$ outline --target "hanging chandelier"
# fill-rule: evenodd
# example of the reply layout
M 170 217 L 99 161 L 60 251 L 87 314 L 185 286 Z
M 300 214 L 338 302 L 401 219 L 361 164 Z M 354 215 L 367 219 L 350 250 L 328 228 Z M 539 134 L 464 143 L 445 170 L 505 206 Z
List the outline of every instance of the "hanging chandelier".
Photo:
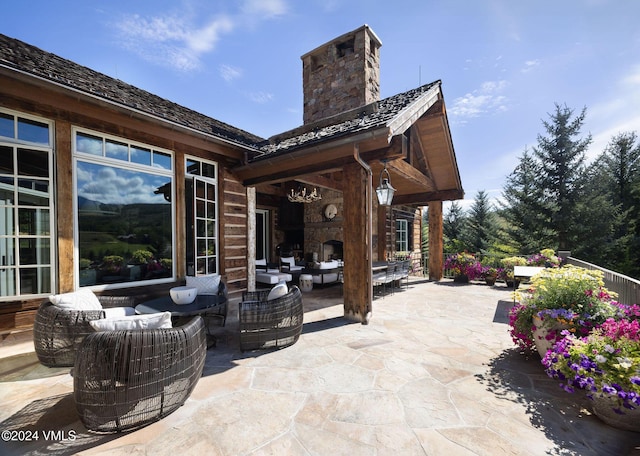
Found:
M 291 188 L 291 192 L 288 196 L 288 200 L 291 202 L 302 203 L 311 203 L 319 200 L 323 197 L 318 193 L 315 187 L 312 192 L 308 194 L 306 187 L 299 187 L 297 192 L 293 191 L 295 190 Z

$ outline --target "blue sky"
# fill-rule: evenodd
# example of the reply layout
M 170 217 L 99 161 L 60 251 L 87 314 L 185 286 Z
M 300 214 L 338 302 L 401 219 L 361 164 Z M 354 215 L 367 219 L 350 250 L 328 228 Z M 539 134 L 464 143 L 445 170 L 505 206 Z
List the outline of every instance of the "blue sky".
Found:
M 302 124 L 302 64 L 299 56 L 336 37 L 368 23 L 381 40 L 381 97 L 390 96 L 438 79 L 442 80 L 455 151 L 467 200 L 472 200 L 480 189 L 496 199 L 524 149 L 533 146 L 556 102 L 579 111 L 588 108 L 583 132 L 594 137 L 587 156 L 596 157 L 616 133 L 640 130 L 640 2 L 633 0 L 396 0 L 392 2 L 352 0 L 174 0 L 77 0 L 61 2 L 42 1 L 12 2 L 1 9 L 0 33 L 22 40 L 265 138 Z

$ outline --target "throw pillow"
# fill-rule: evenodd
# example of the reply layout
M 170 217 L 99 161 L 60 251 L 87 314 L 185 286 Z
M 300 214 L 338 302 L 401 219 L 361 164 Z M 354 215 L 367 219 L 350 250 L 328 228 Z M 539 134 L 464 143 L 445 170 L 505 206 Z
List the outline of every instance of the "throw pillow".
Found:
M 286 282 L 287 281 L 281 280 L 280 282 L 271 289 L 267 297 L 267 301 L 273 300 L 283 296 L 287 294 L 288 292 L 288 288 Z
M 102 310 L 102 306 L 96 295 L 89 289 L 80 289 L 80 290 L 72 292 L 50 296 L 49 299 L 51 303 L 61 308 L 69 310 Z
M 120 317 L 131 316 L 135 315 L 135 308 L 131 307 L 115 307 L 111 308 L 104 308 L 103 311 L 106 318 L 115 318 Z
M 146 329 L 159 329 L 172 328 L 171 317 L 171 312 L 164 312 L 160 313 L 108 318 L 90 321 L 89 323 L 95 331 L 110 331 L 123 330 Z
M 197 288 L 197 295 L 214 295 L 218 293 L 218 291 L 220 280 L 220 275 L 216 274 L 209 274 L 211 275 L 195 276 L 186 276 L 186 286 L 191 287 Z

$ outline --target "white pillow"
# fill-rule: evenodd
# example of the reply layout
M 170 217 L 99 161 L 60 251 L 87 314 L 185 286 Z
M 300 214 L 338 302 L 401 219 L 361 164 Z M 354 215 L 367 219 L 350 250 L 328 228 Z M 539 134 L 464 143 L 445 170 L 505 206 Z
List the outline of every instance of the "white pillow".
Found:
M 80 289 L 80 290 L 72 292 L 50 296 L 49 299 L 51 303 L 61 308 L 69 310 L 102 310 L 102 306 L 96 295 L 89 289 Z
M 266 259 L 256 259 L 255 262 L 256 266 L 267 266 L 267 262 Z
M 291 267 L 296 266 L 294 257 L 282 257 L 281 260 L 286 263 L 288 263 L 289 267 Z
M 197 295 L 214 295 L 218 293 L 218 291 L 220 280 L 220 275 L 216 274 L 209 274 L 211 275 L 195 276 L 186 276 L 186 286 L 191 287 L 197 288 Z
M 135 308 L 131 307 L 114 307 L 112 308 L 106 308 L 102 309 L 105 315 L 105 318 L 115 318 L 120 317 L 131 316 L 135 315 Z
M 95 331 L 109 331 L 122 330 L 145 329 L 161 329 L 172 328 L 171 317 L 171 312 L 164 312 L 160 313 L 148 314 L 120 317 L 108 318 L 90 321 L 89 323 Z
M 276 299 L 285 295 L 288 293 L 288 288 L 286 282 L 287 281 L 281 280 L 280 282 L 271 289 L 267 297 L 268 302 L 270 300 Z

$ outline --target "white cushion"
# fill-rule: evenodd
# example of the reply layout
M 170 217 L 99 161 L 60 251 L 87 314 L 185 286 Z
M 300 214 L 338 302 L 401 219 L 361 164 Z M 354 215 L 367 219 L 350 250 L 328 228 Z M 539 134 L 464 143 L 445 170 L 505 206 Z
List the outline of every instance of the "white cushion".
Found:
M 191 287 L 196 287 L 198 295 L 213 295 L 217 294 L 220 282 L 220 274 L 209 274 L 211 275 L 195 276 L 186 276 L 186 286 Z
M 89 323 L 95 331 L 108 331 L 123 330 L 146 329 L 160 329 L 172 327 L 170 311 L 160 313 L 148 314 L 120 317 L 108 318 L 90 321 Z
M 334 260 L 326 262 L 321 262 L 320 265 L 319 269 L 331 269 L 338 268 L 338 262 Z
M 295 258 L 293 257 L 282 257 L 281 259 L 283 262 L 288 264 L 289 270 L 294 271 L 300 270 L 304 269 L 304 267 L 296 265 L 295 262 Z
M 267 297 L 267 301 L 279 298 L 287 294 L 288 290 L 287 283 L 283 280 L 280 281 L 280 282 L 271 289 Z
M 131 316 L 135 315 L 135 308 L 131 307 L 114 307 L 112 308 L 106 308 L 102 309 L 105 315 L 105 318 L 115 318 L 120 317 Z
M 266 259 L 256 259 L 255 262 L 256 266 L 266 266 L 267 264 L 267 263 Z
M 96 295 L 89 289 L 80 289 L 80 290 L 72 292 L 50 296 L 49 299 L 51 303 L 61 308 L 69 310 L 102 310 L 102 306 Z

